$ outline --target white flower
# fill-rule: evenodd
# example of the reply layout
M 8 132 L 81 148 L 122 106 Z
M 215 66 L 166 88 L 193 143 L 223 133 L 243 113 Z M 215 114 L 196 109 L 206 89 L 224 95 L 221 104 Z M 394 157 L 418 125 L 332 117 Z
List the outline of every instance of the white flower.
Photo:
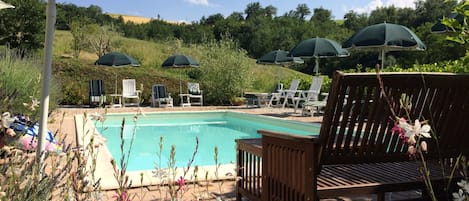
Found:
M 4 112 L 1 117 L 1 124 L 2 122 L 1 126 L 4 128 L 9 128 L 12 123 L 14 122 L 14 118 L 11 118 L 11 116 L 9 112 Z
M 104 122 L 105 118 L 103 114 L 100 114 L 96 112 L 94 114 L 90 114 L 91 119 L 94 120 L 102 122 Z
M 462 191 L 464 190 L 459 189 L 458 192 L 456 192 L 452 194 L 453 196 L 453 200 L 456 201 L 464 201 L 466 200 L 466 196 L 464 192 Z
M 416 138 L 416 137 L 420 137 L 431 138 L 430 132 L 431 128 L 430 126 L 426 124 L 422 126 L 420 122 L 417 120 L 416 119 L 414 125 L 411 125 L 407 123 L 404 119 L 400 119 L 399 122 L 399 127 L 403 129 L 404 129 L 406 137 L 408 137 L 409 138 L 408 143 L 411 144 L 415 144 L 417 139 Z
M 40 102 L 36 99 L 32 97 L 29 97 L 32 99 L 31 103 L 23 103 L 23 104 L 27 109 L 31 111 L 35 111 L 37 107 L 38 107 Z
M 457 182 L 457 184 L 465 193 L 469 193 L 469 182 L 466 181 L 466 180 L 462 180 L 459 182 Z

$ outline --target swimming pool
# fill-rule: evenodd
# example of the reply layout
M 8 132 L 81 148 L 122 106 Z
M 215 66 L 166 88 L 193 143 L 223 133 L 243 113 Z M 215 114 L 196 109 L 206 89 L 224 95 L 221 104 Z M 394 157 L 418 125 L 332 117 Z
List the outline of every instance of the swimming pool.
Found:
M 107 114 L 103 125 L 96 123 L 97 130 L 106 138 L 106 144 L 109 151 L 118 164 L 121 157 L 120 145 L 121 143 L 120 134 L 122 119 L 126 119 L 123 137 L 125 141 L 125 149 L 128 149 L 131 140 L 133 135 L 133 145 L 129 159 L 127 170 L 132 171 L 155 169 L 155 167 L 166 168 L 169 160 L 171 145 L 175 146 L 176 153 L 175 157 L 176 161 L 176 167 L 185 167 L 194 152 L 197 137 L 199 141 L 199 148 L 192 166 L 196 165 L 201 166 L 214 165 L 214 147 L 217 146 L 219 151 L 218 158 L 220 164 L 227 164 L 234 163 L 236 159 L 235 150 L 235 139 L 244 138 L 255 138 L 260 137 L 256 130 L 264 129 L 303 135 L 314 135 L 319 133 L 319 124 L 315 124 L 305 123 L 263 116 L 227 111 L 209 112 L 169 112 L 151 113 L 139 117 L 134 125 L 133 119 L 133 114 Z M 163 137 L 163 147 L 161 158 L 158 157 L 159 149 L 160 137 Z

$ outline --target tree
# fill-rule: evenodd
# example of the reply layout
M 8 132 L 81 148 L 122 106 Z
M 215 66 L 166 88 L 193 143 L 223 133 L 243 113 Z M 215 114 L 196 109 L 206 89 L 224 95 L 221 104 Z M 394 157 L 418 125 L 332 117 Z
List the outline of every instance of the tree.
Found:
M 397 8 L 394 6 L 391 6 L 387 7 L 379 7 L 371 12 L 369 18 L 369 24 L 377 24 L 385 22 L 397 24 L 398 23 L 397 12 Z
M 264 8 L 264 10 L 265 16 L 272 19 L 275 15 L 276 17 L 277 12 L 277 8 L 271 5 L 270 5 Z
M 78 58 L 82 49 L 86 46 L 87 40 L 87 35 L 89 32 L 90 27 L 88 26 L 90 23 L 90 19 L 85 17 L 81 18 L 83 19 L 73 21 L 69 26 L 70 27 L 70 31 L 72 35 L 72 45 L 73 56 L 74 58 Z
M 43 47 L 44 36 L 45 18 L 44 12 L 45 8 L 45 4 L 41 3 L 41 1 L 33 0 L 12 0 L 8 2 L 15 6 L 15 9 L 0 11 L 0 45 L 7 45 L 12 49 L 18 49 L 24 55 Z
M 103 27 L 96 24 L 89 24 L 86 28 L 88 32 L 86 44 L 90 51 L 94 52 L 99 57 L 100 57 L 109 52 L 112 50 L 112 45 L 113 41 L 117 38 L 118 34 L 115 32 L 110 29 L 112 28 L 107 27 Z
M 257 17 L 262 16 L 263 16 L 263 10 L 259 2 L 252 2 L 254 3 L 249 3 L 246 8 L 244 12 L 245 12 L 246 16 L 246 20 L 250 20 Z
M 296 11 L 294 12 L 296 17 L 301 20 L 305 20 L 305 17 L 311 14 L 311 10 L 309 8 L 306 4 L 298 4 L 296 8 Z
M 368 18 L 366 13 L 359 14 L 353 11 L 350 11 L 344 15 L 344 23 L 343 25 L 344 27 L 353 31 L 357 31 L 367 26 L 368 24 Z
M 213 26 L 220 21 L 224 20 L 224 16 L 222 14 L 218 13 L 219 14 L 210 15 L 210 16 L 206 18 L 204 17 L 200 20 L 200 24 L 203 25 Z
M 446 1 L 438 0 L 419 0 L 416 4 L 416 8 L 415 12 L 417 17 L 415 26 L 418 26 L 423 24 L 427 22 L 435 22 L 443 17 L 449 15 L 454 7 L 456 7 L 458 1 L 456 0 L 444 0 Z
M 335 22 L 332 18 L 332 14 L 330 10 L 325 9 L 321 7 L 322 8 L 315 8 L 314 11 L 313 16 L 312 16 L 310 21 L 313 25 L 315 34 L 315 36 L 321 37 L 325 37 L 329 34 L 334 32 L 334 30 L 338 27 Z

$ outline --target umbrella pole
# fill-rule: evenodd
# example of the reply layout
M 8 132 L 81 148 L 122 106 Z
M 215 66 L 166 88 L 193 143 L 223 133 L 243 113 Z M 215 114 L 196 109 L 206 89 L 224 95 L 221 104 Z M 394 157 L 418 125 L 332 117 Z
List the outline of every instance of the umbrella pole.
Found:
M 381 70 L 385 69 L 384 68 L 384 65 L 385 61 L 384 63 L 385 57 L 385 51 L 386 50 L 382 49 L 380 55 L 381 53 Z
M 115 93 L 113 94 L 117 94 L 117 71 L 115 74 Z
M 319 70 L 319 57 L 316 57 L 315 61 L 315 65 L 314 69 L 315 75 L 317 75 Z
M 47 124 L 49 105 L 49 100 L 50 84 L 52 68 L 52 53 L 54 33 L 54 28 L 56 17 L 56 5 L 55 0 L 49 0 L 47 4 L 46 29 L 45 35 L 44 62 L 44 67 L 42 85 L 41 99 L 40 104 L 40 120 L 38 138 L 37 148 L 36 153 L 36 161 L 39 167 L 39 174 L 42 179 L 42 168 L 45 156 L 44 153 L 46 137 L 48 133 Z
M 181 73 L 179 73 L 180 79 L 180 94 L 182 94 L 182 77 Z

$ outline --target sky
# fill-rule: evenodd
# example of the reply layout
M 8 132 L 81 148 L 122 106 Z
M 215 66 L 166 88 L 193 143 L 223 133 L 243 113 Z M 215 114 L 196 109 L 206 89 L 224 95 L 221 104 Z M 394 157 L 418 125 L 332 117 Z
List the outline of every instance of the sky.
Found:
M 152 18 L 157 18 L 157 16 L 164 20 L 180 22 L 188 22 L 199 21 L 203 16 L 207 17 L 219 13 L 226 17 L 234 12 L 243 12 L 248 4 L 252 2 L 259 2 L 262 7 L 271 5 L 277 8 L 277 17 L 291 10 L 295 10 L 298 4 L 306 4 L 312 12 L 314 8 L 323 8 L 332 11 L 333 19 L 343 19 L 344 14 L 351 10 L 360 13 L 368 13 L 378 7 L 389 6 L 393 5 L 397 7 L 406 7 L 415 8 L 414 0 L 311 0 L 307 1 L 303 0 L 56 0 L 57 3 L 70 3 L 78 6 L 87 7 L 91 5 L 95 5 L 101 7 L 104 12 L 108 13 L 138 16 Z

